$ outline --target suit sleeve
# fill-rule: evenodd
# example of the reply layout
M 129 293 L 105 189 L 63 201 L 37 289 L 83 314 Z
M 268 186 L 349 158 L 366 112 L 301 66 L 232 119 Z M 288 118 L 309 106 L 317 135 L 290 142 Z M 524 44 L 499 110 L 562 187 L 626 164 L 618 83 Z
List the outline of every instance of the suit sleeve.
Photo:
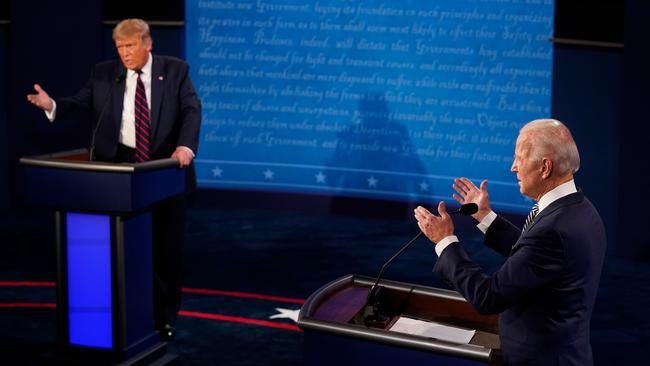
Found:
M 93 106 L 93 87 L 92 89 L 94 74 L 94 68 L 89 78 L 85 85 L 75 94 L 72 96 L 56 99 L 57 107 L 57 118 L 63 117 L 67 114 L 80 110 L 91 110 Z
M 451 245 L 445 249 L 434 266 L 434 272 L 448 281 L 482 314 L 490 314 L 499 313 L 510 307 L 529 294 L 539 289 L 559 276 L 563 270 L 564 256 L 563 244 L 559 235 L 553 232 L 548 232 L 541 235 L 527 235 L 519 241 L 517 250 L 510 256 L 499 270 L 491 275 L 485 274 L 482 268 L 471 259 L 461 245 Z
M 517 241 L 521 234 L 521 230 L 504 218 L 498 215 L 489 227 L 486 233 L 484 242 L 488 246 L 502 255 L 506 257 L 510 256 L 511 249 Z
M 185 146 L 189 148 L 196 154 L 198 150 L 199 132 L 202 115 L 201 110 L 201 104 L 189 76 L 189 66 L 185 63 L 181 76 L 181 81 L 179 89 L 180 115 L 180 132 L 178 137 L 177 146 Z

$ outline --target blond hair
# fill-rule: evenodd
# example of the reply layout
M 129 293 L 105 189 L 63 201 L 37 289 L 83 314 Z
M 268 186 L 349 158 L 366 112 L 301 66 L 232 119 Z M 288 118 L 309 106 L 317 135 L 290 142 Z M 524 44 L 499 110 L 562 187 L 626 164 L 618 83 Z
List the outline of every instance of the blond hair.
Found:
M 113 30 L 112 35 L 113 40 L 115 40 L 140 35 L 143 42 L 151 41 L 151 38 L 149 26 L 145 21 L 141 19 L 134 18 L 132 19 L 127 19 L 123 20 L 117 24 Z

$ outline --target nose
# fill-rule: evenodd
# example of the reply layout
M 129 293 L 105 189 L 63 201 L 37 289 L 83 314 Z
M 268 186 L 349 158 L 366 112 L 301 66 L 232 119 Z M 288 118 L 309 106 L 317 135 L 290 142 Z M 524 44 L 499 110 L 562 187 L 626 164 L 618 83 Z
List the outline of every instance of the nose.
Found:
M 511 172 L 516 172 L 514 173 L 518 172 L 518 167 L 517 169 L 516 161 L 513 161 L 513 162 L 510 169 Z

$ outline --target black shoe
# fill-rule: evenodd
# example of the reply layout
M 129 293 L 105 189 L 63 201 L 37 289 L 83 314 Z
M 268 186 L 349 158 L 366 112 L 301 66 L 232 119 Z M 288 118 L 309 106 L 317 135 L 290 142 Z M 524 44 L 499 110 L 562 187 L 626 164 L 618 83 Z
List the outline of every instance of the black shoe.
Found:
M 176 332 L 175 327 L 169 324 L 165 324 L 161 330 L 159 331 L 160 333 L 160 337 L 161 341 L 171 341 L 173 338 Z

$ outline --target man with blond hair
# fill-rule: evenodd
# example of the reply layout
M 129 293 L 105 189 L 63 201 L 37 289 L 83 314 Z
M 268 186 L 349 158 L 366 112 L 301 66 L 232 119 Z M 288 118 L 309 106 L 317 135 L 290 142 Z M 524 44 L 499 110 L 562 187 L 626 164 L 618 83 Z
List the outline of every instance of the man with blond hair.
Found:
M 521 129 L 516 142 L 514 160 L 510 171 L 516 173 L 521 193 L 537 202 L 526 219 L 523 231 L 491 210 L 486 179 L 477 187 L 467 178 L 454 179 L 453 187 L 457 193 L 452 196 L 460 203 L 476 203 L 480 209 L 472 216 L 479 222 L 478 227 L 485 235 L 485 243 L 507 258 L 501 268 L 491 275 L 486 274 L 469 256 L 453 233 L 454 227 L 443 201 L 438 204 L 438 216 L 421 207 L 415 208 L 415 216 L 421 231 L 435 244 L 435 251 L 439 257 L 433 271 L 446 279 L 482 314 L 499 314 L 499 331 L 504 362 L 508 365 L 593 365 L 590 341 L 590 323 L 605 254 L 606 236 L 603 224 L 598 212 L 582 192 L 576 189 L 573 175 L 579 168 L 580 161 L 577 147 L 568 128 L 557 120 L 543 119 L 530 122 Z
M 120 22 L 113 30 L 113 38 L 120 60 L 113 60 L 100 63 L 93 67 L 88 82 L 79 92 L 71 97 L 52 99 L 39 84 L 34 85 L 35 93 L 27 96 L 28 101 L 44 111 L 51 122 L 79 109 L 92 110 L 94 123 L 89 159 L 110 162 L 140 162 L 171 157 L 178 160 L 180 167 L 187 167 L 186 191 L 194 190 L 196 183 L 195 172 L 192 163 L 198 148 L 198 139 L 201 120 L 201 105 L 189 76 L 189 66 L 181 59 L 151 54 L 153 43 L 148 24 L 140 19 L 127 19 Z M 185 197 L 179 197 L 166 201 L 152 210 L 153 229 L 154 303 L 155 324 L 163 339 L 168 339 L 173 335 L 175 322 L 180 305 L 181 293 L 181 246 L 183 238 Z

